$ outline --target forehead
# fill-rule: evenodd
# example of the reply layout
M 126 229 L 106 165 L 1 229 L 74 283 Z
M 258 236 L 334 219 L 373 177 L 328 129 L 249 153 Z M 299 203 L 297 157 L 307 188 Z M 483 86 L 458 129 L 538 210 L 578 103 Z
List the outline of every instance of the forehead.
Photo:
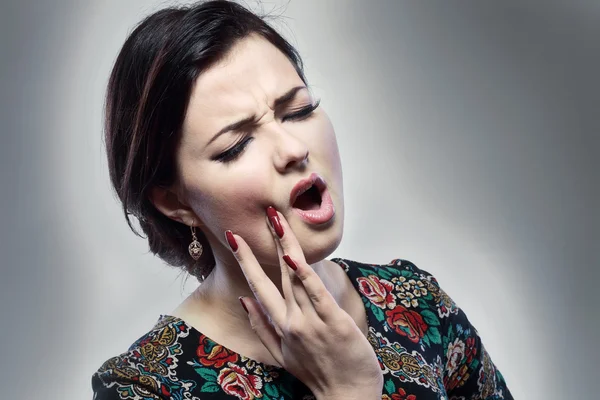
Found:
M 237 42 L 222 61 L 200 74 L 193 87 L 184 124 L 184 132 L 199 134 L 219 130 L 222 126 L 249 115 L 266 111 L 273 100 L 295 86 L 304 85 L 293 65 L 282 52 L 269 42 L 258 36 L 250 36 Z

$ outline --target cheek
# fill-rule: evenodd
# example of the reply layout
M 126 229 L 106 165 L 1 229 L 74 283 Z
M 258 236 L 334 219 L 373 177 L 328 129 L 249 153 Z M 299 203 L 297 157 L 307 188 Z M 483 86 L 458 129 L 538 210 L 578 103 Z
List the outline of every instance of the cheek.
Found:
M 199 216 L 211 230 L 224 230 L 229 229 L 233 230 L 242 225 L 257 219 L 259 210 L 264 200 L 265 191 L 260 185 L 261 180 L 240 177 L 232 179 L 223 180 L 219 183 L 216 182 L 209 185 L 203 185 L 205 190 L 198 190 L 192 195 L 194 199 L 192 204 L 194 209 Z
M 339 165 L 339 154 L 337 142 L 333 126 L 326 114 L 322 114 L 314 123 L 314 125 L 308 129 L 310 133 L 311 152 L 315 153 L 332 164 Z
M 243 163 L 233 166 L 225 173 L 221 170 L 215 171 L 209 168 L 205 168 L 206 176 L 219 177 L 212 180 L 205 180 L 195 183 L 189 192 L 190 204 L 204 225 L 203 231 L 225 245 L 223 235 L 225 230 L 231 230 L 245 239 L 251 247 L 259 253 L 271 253 L 272 238 L 265 220 L 266 213 L 265 209 L 270 204 L 273 197 L 272 189 L 265 169 L 255 161 L 251 163 Z
M 319 122 L 318 128 L 313 131 L 316 133 L 312 142 L 316 144 L 312 146 L 311 152 L 317 157 L 319 161 L 325 165 L 331 177 L 335 182 L 330 182 L 333 184 L 341 191 L 342 179 L 342 173 L 340 156 L 335 132 L 331 123 L 326 114 Z

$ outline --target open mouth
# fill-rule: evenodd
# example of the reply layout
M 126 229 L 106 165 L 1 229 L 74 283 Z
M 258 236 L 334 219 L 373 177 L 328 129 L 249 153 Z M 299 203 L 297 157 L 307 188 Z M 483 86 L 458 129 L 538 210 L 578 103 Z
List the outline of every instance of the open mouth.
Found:
M 292 206 L 299 209 L 307 211 L 312 210 L 317 210 L 321 207 L 322 199 L 321 193 L 318 187 L 313 184 L 310 188 L 298 196 Z
M 320 225 L 332 221 L 335 215 L 335 208 L 326 183 L 317 173 L 313 173 L 310 177 L 300 181 L 295 185 L 290 194 L 290 203 L 295 213 L 305 222 L 311 225 Z

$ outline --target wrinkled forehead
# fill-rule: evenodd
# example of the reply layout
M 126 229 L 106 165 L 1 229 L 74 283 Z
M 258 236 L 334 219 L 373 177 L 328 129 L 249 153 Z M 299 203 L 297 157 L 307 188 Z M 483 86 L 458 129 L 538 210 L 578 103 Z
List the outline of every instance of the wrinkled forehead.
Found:
M 266 112 L 275 99 L 294 87 L 305 85 L 293 65 L 282 52 L 265 39 L 255 36 L 251 36 L 236 43 L 225 58 L 201 74 L 197 79 L 193 87 L 183 128 L 184 134 L 189 133 L 202 136 L 207 135 L 234 121 L 252 114 L 260 115 Z M 300 90 L 297 95 L 298 99 L 309 98 L 311 94 L 306 90 Z

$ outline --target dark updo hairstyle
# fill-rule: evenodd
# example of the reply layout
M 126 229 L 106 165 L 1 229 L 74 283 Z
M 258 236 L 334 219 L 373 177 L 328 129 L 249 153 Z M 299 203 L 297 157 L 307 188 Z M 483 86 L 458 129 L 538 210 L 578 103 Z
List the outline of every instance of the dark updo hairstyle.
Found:
M 306 83 L 301 59 L 296 49 L 266 23 L 265 19 L 231 0 L 202 1 L 193 5 L 163 9 L 145 18 L 127 38 L 117 58 L 109 79 L 105 109 L 105 139 L 111 182 L 121 202 L 126 219 L 131 229 L 139 236 L 129 216 L 135 216 L 147 237 L 150 250 L 169 264 L 183 269 L 199 279 L 208 275 L 215 266 L 214 256 L 204 234 L 198 231 L 198 239 L 204 247 L 203 255 L 196 261 L 187 253 L 192 234 L 188 226 L 170 219 L 156 209 L 150 200 L 150 189 L 154 187 L 168 187 L 176 181 L 175 151 L 179 141 L 193 83 L 200 74 L 225 57 L 236 42 L 252 34 L 260 35 L 274 45 L 290 60 L 302 80 Z

